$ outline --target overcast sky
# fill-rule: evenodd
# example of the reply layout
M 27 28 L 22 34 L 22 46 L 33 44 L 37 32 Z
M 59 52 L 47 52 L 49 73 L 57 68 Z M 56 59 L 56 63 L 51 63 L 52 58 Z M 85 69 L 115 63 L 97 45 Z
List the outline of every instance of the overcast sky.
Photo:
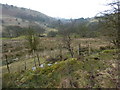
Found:
M 39 11 L 49 16 L 55 17 L 68 18 L 79 18 L 83 17 L 85 18 L 90 17 L 94 17 L 98 12 L 103 11 L 109 8 L 105 6 L 108 0 L 0 0 L 0 3 L 5 4 L 12 5 L 20 7 L 29 8 L 33 10 Z

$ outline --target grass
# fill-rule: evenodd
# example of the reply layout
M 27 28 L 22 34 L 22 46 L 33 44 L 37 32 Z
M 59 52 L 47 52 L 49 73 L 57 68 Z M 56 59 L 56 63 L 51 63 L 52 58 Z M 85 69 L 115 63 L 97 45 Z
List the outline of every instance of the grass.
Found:
M 58 49 L 58 44 L 61 43 L 62 43 L 61 40 L 61 38 L 48 38 L 47 37 L 39 39 L 41 40 L 40 43 L 41 41 L 42 49 L 43 47 L 46 51 L 45 50 L 43 54 L 43 51 L 40 51 L 41 59 L 44 55 L 45 57 L 50 56 L 55 56 L 59 54 L 59 50 L 56 49 Z M 105 46 L 109 44 L 107 43 L 106 43 L 103 41 L 99 39 L 85 38 L 78 38 L 73 40 L 73 45 L 71 46 L 73 46 L 75 51 L 79 50 L 78 49 L 78 44 L 81 43 L 81 47 L 87 47 L 88 43 L 91 43 L 90 47 L 92 48 L 92 51 L 96 52 L 94 51 L 99 51 L 99 47 L 101 46 Z M 13 41 L 14 43 L 14 39 L 16 43 L 16 40 L 23 39 L 24 39 L 24 36 L 20 36 L 22 37 L 14 38 L 10 41 L 9 40 L 9 44 L 11 44 L 13 46 L 12 44 L 14 44 Z M 18 41 L 14 47 L 17 47 L 12 49 L 20 48 L 19 46 L 20 44 L 20 42 L 22 40 Z M 65 56 L 69 56 L 66 50 L 63 50 L 63 52 L 66 52 L 62 54 Z M 107 54 L 108 55 L 107 58 L 110 56 L 111 59 L 111 55 Z M 109 51 L 105 50 L 107 51 L 103 51 L 103 53 L 106 52 L 110 51 L 108 50 Z M 93 57 L 98 57 L 98 55 L 95 56 L 94 54 Z M 23 50 L 21 49 L 25 47 L 21 47 L 22 48 L 19 50 Z M 103 57 L 104 59 L 104 54 L 101 58 Z M 17 51 L 14 51 L 14 53 L 17 52 Z M 56 53 L 55 50 L 57 50 L 57 51 Z M 22 46 L 22 42 L 21 45 Z M 17 45 L 18 43 L 19 45 Z M 75 54 L 77 54 L 76 52 Z
M 48 32 L 52 31 L 57 32 L 58 30 L 54 28 L 46 28 L 47 32 Z
M 1 37 L 3 38 L 0 37 L 0 40 L 10 39 L 11 38 L 7 38 L 3 37 L 5 38 Z
M 111 50 L 104 50 L 100 53 L 114 53 L 118 50 L 114 49 L 109 49 Z
M 21 60 L 20 61 L 9 64 L 11 73 L 18 72 L 22 72 L 20 71 L 25 70 L 25 62 L 26 60 L 26 65 L 27 69 L 32 69 L 32 68 L 34 65 L 34 59 L 33 58 L 29 58 L 31 59 Z M 5 65 L 1 67 L 0 68 L 2 68 L 3 72 L 3 73 L 7 73 L 8 71 L 7 70 L 7 66 Z M 40 58 L 40 62 L 43 63 L 44 63 L 45 59 L 44 61 L 44 58 Z M 38 67 L 38 62 L 36 58 L 36 63 Z
M 64 52 L 63 55 L 69 57 L 66 61 L 58 61 L 58 64 L 53 64 L 52 66 L 48 66 L 46 63 L 44 68 L 37 68 L 37 70 L 33 71 L 32 72 L 32 68 L 34 65 L 34 60 L 33 58 L 27 59 L 24 60 L 24 58 L 16 62 L 11 63 L 10 66 L 11 74 L 7 73 L 7 70 L 6 65 L 1 67 L 3 70 L 3 76 L 4 82 L 3 87 L 8 87 L 31 88 L 62 88 L 60 87 L 67 88 L 86 88 L 91 86 L 91 82 L 92 82 L 90 78 L 91 74 L 94 76 L 94 81 L 95 85 L 92 87 L 96 88 L 101 87 L 110 88 L 108 87 L 114 88 L 116 84 L 114 82 L 114 78 L 118 77 L 117 76 L 117 70 L 114 69 L 117 67 L 113 66 L 113 64 L 116 65 L 116 60 L 117 54 L 114 52 L 117 50 L 113 49 L 109 49 L 103 50 L 101 52 L 100 48 L 101 46 L 104 47 L 108 45 L 108 42 L 105 42 L 99 39 L 89 39 L 85 38 L 81 39 L 77 38 L 74 40 L 72 45 L 77 52 L 78 48 L 78 45 L 80 42 L 82 47 L 87 47 L 88 44 L 91 43 L 90 46 L 92 48 L 91 53 L 92 51 L 91 55 L 88 56 L 86 55 L 83 60 L 75 58 L 70 58 L 70 57 L 68 53 L 67 53 L 65 49 L 62 51 Z M 39 52 L 40 56 L 40 59 L 41 63 L 45 63 L 46 57 L 50 56 L 54 57 L 59 54 L 58 44 L 61 43 L 61 38 L 57 37 L 58 38 L 50 38 L 44 37 L 46 38 L 40 38 L 41 42 L 41 43 L 45 49 L 45 51 L 41 51 Z M 25 66 L 25 60 L 27 64 L 27 69 L 26 71 L 24 70 Z M 25 37 L 14 38 L 13 40 L 17 40 Z M 99 58 L 99 60 L 94 59 L 96 58 Z M 107 73 L 109 72 L 114 72 L 112 73 Z M 13 43 L 13 41 L 10 42 Z M 38 61 L 37 64 L 38 66 Z
M 18 36 L 20 37 L 12 38 L 13 39 L 25 39 L 25 36 Z
M 0 39 L 5 40 L 14 39 L 12 40 L 16 39 L 14 40 L 21 39 L 25 39 L 25 36 L 21 36 L 12 38 L 4 37 L 0 38 Z
M 115 87 L 115 85 L 111 79 L 111 78 L 106 75 L 102 75 L 104 76 L 104 80 L 102 76 L 95 76 L 96 75 L 103 71 L 107 68 L 106 65 L 108 64 L 103 64 L 103 62 L 102 61 L 98 61 L 91 59 L 90 59 L 87 61 L 80 61 L 75 58 L 71 58 L 65 61 L 60 61 L 56 64 L 54 64 L 51 66 L 47 66 L 47 65 L 43 68 L 38 68 L 38 69 L 34 71 L 30 70 L 26 72 L 18 73 L 12 73 L 9 75 L 13 74 L 11 75 L 15 78 L 11 78 L 14 80 L 14 83 L 12 84 L 4 84 L 4 88 L 5 87 L 9 87 L 26 88 L 59 88 L 63 87 L 64 88 L 69 88 L 67 87 L 76 88 L 86 88 L 90 86 L 91 86 L 90 73 L 91 72 L 93 71 L 93 73 L 92 73 L 95 77 L 94 80 L 96 84 L 95 83 L 94 88 L 99 87 Z M 8 77 L 8 74 L 4 74 L 4 79 L 5 79 L 4 83 L 8 79 L 9 82 L 11 82 Z M 104 85 L 101 84 L 104 83 L 108 83 Z M 101 80 L 101 81 L 98 80 L 102 79 Z M 71 82 L 72 84 L 69 83 Z

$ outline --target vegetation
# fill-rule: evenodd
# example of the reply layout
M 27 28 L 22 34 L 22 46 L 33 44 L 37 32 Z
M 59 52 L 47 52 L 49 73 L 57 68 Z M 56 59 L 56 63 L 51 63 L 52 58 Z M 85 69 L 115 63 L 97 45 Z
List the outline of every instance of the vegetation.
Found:
M 84 18 L 65 20 L 57 20 L 42 14 L 32 11 L 30 11 L 35 13 L 35 16 L 30 13 L 26 15 L 27 9 L 21 7 L 20 11 L 25 13 L 15 14 L 15 21 L 18 25 L 6 25 L 6 20 L 3 25 L 5 29 L 3 33 L 3 42 L 2 46 L 3 48 L 2 52 L 3 54 L 2 59 L 2 63 L 3 63 L 1 67 L 3 70 L 2 76 L 3 80 L 3 85 L 2 83 L 3 88 L 119 88 L 119 69 L 118 71 L 119 65 L 119 49 L 120 44 L 119 33 L 118 27 L 119 29 L 119 8 L 115 8 L 119 6 L 119 2 L 113 2 L 108 5 L 112 6 L 117 5 L 109 11 L 113 13 L 107 12 L 103 12 L 101 16 L 97 16 L 93 18 Z M 4 5 L 4 9 L 11 7 L 10 9 L 12 9 L 10 13 L 18 8 L 13 6 Z M 27 27 L 22 27 L 22 23 L 27 22 L 24 20 L 28 20 L 29 24 Z M 19 18 L 21 18 L 23 22 L 19 22 Z
M 18 73 L 4 74 L 4 82 L 3 82 L 5 86 L 3 87 L 15 87 L 20 88 L 18 87 L 27 88 L 62 88 L 69 88 L 67 87 L 76 88 L 87 88 L 91 87 L 91 82 L 90 78 L 92 71 L 94 71 L 93 76 L 92 76 L 94 80 L 94 84 L 93 88 L 98 88 L 100 87 L 107 88 L 105 87 L 114 88 L 116 87 L 115 81 L 115 77 L 116 79 L 117 77 L 115 73 L 117 71 L 113 70 L 116 68 L 117 70 L 116 65 L 114 68 L 114 63 L 113 65 L 114 60 L 110 61 L 108 59 L 104 60 L 103 59 L 99 60 L 95 60 L 93 56 L 96 56 L 94 55 L 87 57 L 85 60 L 81 61 L 75 58 L 73 58 L 63 61 L 58 61 L 58 62 L 53 64 L 52 66 L 49 66 L 46 64 L 45 63 L 43 68 L 36 68 L 38 69 L 34 71 L 30 70 L 26 72 L 27 71 L 20 72 L 23 74 Z M 108 57 L 105 55 L 104 54 L 106 53 L 101 53 L 100 58 L 104 56 L 104 57 Z M 16 81 L 14 83 L 10 83 L 13 82 L 10 80 L 11 78 L 12 75 L 12 80 Z M 112 54 L 112 52 L 108 53 L 111 54 Z M 110 63 L 105 63 L 105 62 L 109 62 Z M 5 81 L 9 81 L 10 82 L 5 82 Z M 100 80 L 102 81 L 99 81 Z

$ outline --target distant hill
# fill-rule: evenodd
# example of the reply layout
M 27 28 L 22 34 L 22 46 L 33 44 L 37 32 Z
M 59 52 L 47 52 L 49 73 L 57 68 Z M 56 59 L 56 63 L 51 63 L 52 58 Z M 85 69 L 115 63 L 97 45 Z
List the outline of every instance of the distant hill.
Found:
M 22 31 L 18 33 L 24 32 L 22 30 L 22 28 L 35 27 L 35 28 L 38 32 L 42 32 L 40 30 L 46 29 L 45 30 L 45 34 L 46 34 L 53 30 L 54 31 L 58 31 L 58 26 L 60 29 L 60 23 L 65 25 L 68 24 L 69 27 L 70 25 L 68 23 L 74 23 L 74 26 L 77 27 L 81 27 L 82 24 L 82 27 L 85 22 L 87 26 L 89 26 L 93 31 L 93 27 L 92 29 L 93 26 L 95 31 L 96 27 L 96 23 L 97 21 L 93 18 L 89 18 L 83 19 L 85 18 L 71 19 L 55 18 L 48 16 L 40 12 L 33 10 L 21 7 L 17 7 L 12 5 L 2 4 L 0 4 L 0 7 L 2 7 L 2 13 L 0 13 L 0 16 L 2 16 L 2 18 L 0 18 L 0 22 L 2 22 L 3 32 L 2 32 L 3 34 L 2 35 L 6 37 L 8 36 L 8 33 L 12 33 L 14 35 L 12 35 L 13 37 L 17 30 L 18 31 Z M 41 29 L 42 28 L 44 29 Z M 75 32 L 75 29 L 74 30 Z
M 0 4 L 1 5 L 2 5 L 2 19 L 3 25 L 7 25 L 12 24 L 10 25 L 15 25 L 20 24 L 18 25 L 23 24 L 25 27 L 27 23 L 28 25 L 28 21 L 29 23 L 32 22 L 33 23 L 34 21 L 34 24 L 40 24 L 45 26 L 46 25 L 50 24 L 55 21 L 56 21 L 56 19 L 46 15 L 40 12 L 24 8 L 17 7 L 12 5 L 2 4 Z
M 55 18 L 53 18 L 44 14 L 40 12 L 29 9 L 24 8 L 20 7 L 18 7 L 11 5 L 4 4 L 0 4 L 0 7 L 2 7 L 2 13 L 0 13 L 0 16 L 3 16 L 0 18 L 0 22 L 2 22 L 3 32 L 3 36 L 6 36 L 7 33 L 6 28 L 10 26 L 11 29 L 11 27 L 15 29 L 13 30 L 18 29 L 15 27 L 17 26 L 21 28 L 28 28 L 29 26 L 33 27 L 33 26 L 40 30 L 39 27 L 41 27 L 45 29 L 47 33 L 50 29 L 51 31 L 55 25 L 54 25 L 58 20 Z M 11 30 L 12 33 L 14 31 L 12 30 Z

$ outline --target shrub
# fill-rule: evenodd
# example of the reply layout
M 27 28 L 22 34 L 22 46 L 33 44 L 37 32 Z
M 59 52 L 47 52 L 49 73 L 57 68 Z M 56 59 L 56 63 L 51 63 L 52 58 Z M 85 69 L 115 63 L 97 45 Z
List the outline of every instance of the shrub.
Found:
M 57 34 L 57 32 L 51 31 L 50 31 L 47 36 L 50 37 L 55 37 Z

